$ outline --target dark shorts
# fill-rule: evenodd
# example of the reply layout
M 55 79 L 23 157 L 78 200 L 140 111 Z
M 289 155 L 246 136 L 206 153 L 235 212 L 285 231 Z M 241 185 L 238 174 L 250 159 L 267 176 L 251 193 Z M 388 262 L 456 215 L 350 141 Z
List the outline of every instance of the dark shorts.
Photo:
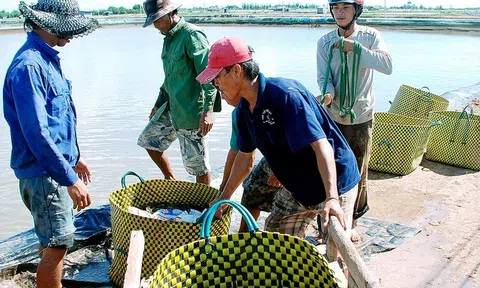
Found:
M 354 210 L 354 219 L 357 219 L 364 215 L 369 209 L 368 202 L 368 164 L 371 156 L 372 144 L 373 120 L 364 123 L 352 125 L 344 125 L 337 123 L 337 125 L 341 130 L 343 135 L 349 144 L 356 157 L 358 167 L 360 171 L 361 177 L 360 183 L 358 185 L 358 194 Z
M 65 247 L 69 248 L 73 245 L 74 233 L 75 231 L 73 211 L 73 203 L 67 191 L 67 187 L 61 186 L 50 177 L 39 177 L 20 179 L 19 187 L 21 196 L 24 203 L 31 213 L 34 221 L 35 232 L 43 248 Z
M 254 209 L 263 211 L 267 212 L 271 212 L 272 207 L 274 200 L 275 194 L 282 188 L 276 188 L 267 184 L 272 172 L 265 158 L 262 158 L 258 164 L 254 168 L 243 184 L 244 189 L 241 204 L 248 209 Z

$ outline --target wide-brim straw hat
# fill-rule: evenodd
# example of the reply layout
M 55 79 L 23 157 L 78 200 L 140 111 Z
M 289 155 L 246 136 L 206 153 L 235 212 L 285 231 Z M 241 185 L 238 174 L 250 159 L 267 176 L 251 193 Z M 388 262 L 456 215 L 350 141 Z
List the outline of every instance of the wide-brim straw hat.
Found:
M 38 0 L 38 3 L 30 6 L 21 0 L 19 5 L 19 9 L 25 18 L 28 18 L 41 28 L 51 34 L 63 39 L 75 38 L 84 36 L 92 32 L 99 27 L 98 21 L 92 18 L 81 15 L 77 0 Z
M 143 3 L 144 10 L 147 16 L 143 27 L 146 27 L 150 25 L 160 18 L 172 12 L 182 6 L 182 4 L 175 3 L 168 0 L 148 0 Z

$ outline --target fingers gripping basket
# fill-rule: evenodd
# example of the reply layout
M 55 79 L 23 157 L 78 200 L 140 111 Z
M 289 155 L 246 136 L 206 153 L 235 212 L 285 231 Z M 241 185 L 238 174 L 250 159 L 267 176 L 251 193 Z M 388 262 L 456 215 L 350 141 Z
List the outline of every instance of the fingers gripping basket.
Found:
M 420 89 L 414 88 L 403 84 L 399 89 L 393 102 L 388 112 L 416 118 L 427 119 L 430 111 L 445 111 L 448 109 L 449 101 L 441 97 L 430 92 L 427 86 Z
M 414 171 L 420 163 L 427 147 L 427 143 L 431 128 L 440 124 L 439 122 L 433 123 L 427 120 L 389 113 L 375 113 L 372 140 L 372 152 L 369 164 L 369 169 L 377 171 L 400 175 L 406 175 Z
M 468 106 L 461 112 L 452 111 L 440 112 L 435 111 L 430 113 L 429 118 L 432 121 L 442 121 L 442 126 L 432 132 L 428 143 L 427 152 L 425 156 L 428 160 L 439 162 L 480 171 L 480 115 L 474 115 L 472 106 Z M 470 109 L 470 114 L 466 111 Z
M 325 259 L 320 255 L 315 246 L 300 238 L 284 234 L 258 231 L 258 227 L 250 213 L 241 205 L 232 201 L 220 201 L 212 206 L 203 220 L 201 236 L 202 239 L 181 247 L 168 254 L 160 263 L 155 273 L 150 287 L 156 288 L 207 287 L 229 288 L 237 287 L 338 287 L 335 279 Z M 210 237 L 210 224 L 213 216 L 218 207 L 226 202 L 237 209 L 245 220 L 251 232 L 228 235 Z
M 122 179 L 122 184 L 124 188 L 110 194 L 109 199 L 111 203 L 113 244 L 115 248 L 115 255 L 110 271 L 110 276 L 115 285 L 122 286 L 126 269 L 126 263 L 130 239 L 131 231 L 136 230 L 142 230 L 145 236 L 145 244 L 142 265 L 142 277 L 150 277 L 164 256 L 176 248 L 199 239 L 201 224 L 158 220 L 135 215 L 128 212 L 128 207 L 132 206 L 142 208 L 149 205 L 157 203 L 191 205 L 197 207 L 205 207 L 219 195 L 219 191 L 207 185 L 193 183 L 181 181 L 157 180 L 145 181 L 133 172 L 128 172 Z M 212 223 L 212 231 L 213 235 L 226 235 L 229 231 L 231 216 L 231 208 L 222 217 Z M 127 175 L 136 175 L 142 182 L 127 187 L 124 180 Z

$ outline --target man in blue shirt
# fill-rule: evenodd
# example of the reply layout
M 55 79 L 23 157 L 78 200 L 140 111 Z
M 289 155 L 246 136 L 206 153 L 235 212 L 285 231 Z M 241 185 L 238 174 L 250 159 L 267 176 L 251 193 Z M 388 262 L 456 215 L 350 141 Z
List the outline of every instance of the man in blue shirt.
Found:
M 57 52 L 53 47 L 62 47 L 68 44 L 72 38 L 88 34 L 98 27 L 97 21 L 80 15 L 80 11 L 76 0 L 40 0 L 35 6 L 29 6 L 21 1 L 19 8 L 25 18 L 25 27 L 30 29 L 26 42 L 16 54 L 7 72 L 3 90 L 4 115 L 10 127 L 12 145 L 11 166 L 19 180 L 20 193 L 23 201 L 33 217 L 35 226 L 35 230 L 40 242 L 41 260 L 38 266 L 36 281 L 38 287 L 61 287 L 63 261 L 67 248 L 73 245 L 73 234 L 75 230 L 73 223 L 73 209 L 80 210 L 90 205 L 91 199 L 86 185 L 91 179 L 91 174 L 88 166 L 80 156 L 77 140 L 76 127 L 76 113 L 71 94 L 71 83 L 64 77 Z
M 278 180 L 285 187 L 276 195 L 274 206 L 265 224 L 266 230 L 279 232 L 304 237 L 306 228 L 318 213 L 323 213 L 322 227 L 327 228 L 330 214 L 337 216 L 344 229 L 351 229 L 353 209 L 358 184 L 360 177 L 354 154 L 334 122 L 312 94 L 297 81 L 283 78 L 267 78 L 259 72 L 259 67 L 253 59 L 246 43 L 240 38 L 231 37 L 221 39 L 211 46 L 208 66 L 196 79 L 201 83 L 214 82 L 228 103 L 234 103 L 241 97 L 237 110 L 238 137 L 237 141 L 240 151 L 236 158 L 229 178 L 221 194 L 215 201 L 229 199 L 235 190 L 248 174 L 252 166 L 256 147 L 261 151 Z

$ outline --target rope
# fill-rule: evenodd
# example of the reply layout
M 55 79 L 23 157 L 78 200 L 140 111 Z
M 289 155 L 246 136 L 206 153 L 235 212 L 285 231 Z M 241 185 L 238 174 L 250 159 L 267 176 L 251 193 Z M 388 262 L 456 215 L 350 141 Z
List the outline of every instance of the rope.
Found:
M 362 48 L 361 44 L 355 41 L 353 52 L 353 59 L 352 76 L 349 80 L 349 72 L 347 52 L 343 52 L 344 44 L 344 37 L 340 37 L 339 48 L 341 66 L 340 73 L 340 104 L 339 115 L 343 118 L 350 117 L 351 123 L 355 123 L 356 116 L 353 108 L 357 94 L 361 54 Z M 320 103 L 323 105 L 325 100 L 326 89 L 330 75 L 331 63 L 333 56 L 334 44 L 330 48 L 327 66 L 327 70 L 326 70 Z

